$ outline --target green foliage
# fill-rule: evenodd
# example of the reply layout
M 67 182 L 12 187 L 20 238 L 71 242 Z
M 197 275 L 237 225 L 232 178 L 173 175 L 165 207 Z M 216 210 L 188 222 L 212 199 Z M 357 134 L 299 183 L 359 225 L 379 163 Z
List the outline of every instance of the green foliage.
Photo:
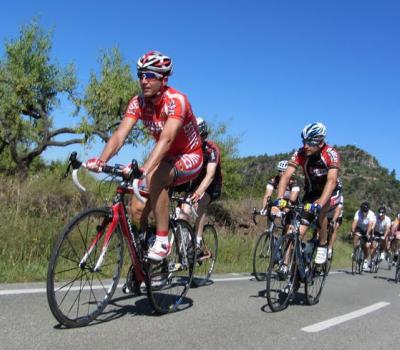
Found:
M 242 176 L 239 171 L 239 165 L 237 161 L 238 157 L 238 150 L 237 148 L 240 142 L 240 137 L 229 135 L 227 125 L 226 123 L 221 123 L 214 126 L 210 124 L 210 132 L 209 139 L 215 141 L 219 146 L 221 150 L 221 160 L 223 176 L 223 185 L 222 194 L 223 198 L 238 198 L 240 194 L 240 190 L 242 181 Z
M 51 62 L 50 55 L 51 45 L 50 34 L 41 29 L 35 20 L 30 25 L 22 26 L 18 40 L 7 41 L 5 45 L 5 58 L 0 61 L 0 145 L 6 145 L 6 147 L 0 150 L 5 151 L 22 174 L 26 174 L 27 170 L 35 158 L 41 154 L 47 146 L 51 144 L 53 121 L 51 113 L 59 104 L 59 94 L 66 94 L 72 99 L 76 84 L 74 69 L 72 65 L 64 69 Z
M 140 92 L 140 88 L 138 82 L 132 77 L 130 66 L 124 62 L 120 52 L 117 48 L 108 51 L 104 50 L 99 60 L 101 67 L 100 77 L 93 73 L 91 75 L 89 84 L 86 88 L 86 93 L 82 102 L 88 114 L 82 126 L 82 130 L 88 138 L 96 135 L 107 141 L 123 117 L 127 104 L 132 97 Z M 143 129 L 136 129 L 129 137 L 127 142 L 134 144 L 141 143 L 147 140 L 147 133 L 143 133 Z

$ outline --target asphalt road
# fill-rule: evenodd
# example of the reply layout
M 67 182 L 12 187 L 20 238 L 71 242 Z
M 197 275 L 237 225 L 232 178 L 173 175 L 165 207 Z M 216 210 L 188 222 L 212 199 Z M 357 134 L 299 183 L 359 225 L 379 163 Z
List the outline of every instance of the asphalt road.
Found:
M 187 297 L 193 301 L 193 305 L 178 313 L 162 316 L 154 316 L 145 297 L 132 297 L 123 295 L 120 288 L 100 318 L 89 326 L 77 329 L 64 329 L 59 326 L 50 312 L 47 304 L 44 284 L 24 284 L 0 285 L 0 349 L 204 349 L 327 349 L 396 349 L 400 343 L 400 333 L 397 328 L 400 323 L 400 286 L 393 281 L 394 271 L 380 270 L 377 275 L 365 273 L 361 276 L 353 276 L 347 271 L 334 272 L 328 278 L 319 304 L 312 306 L 304 305 L 301 288 L 297 298 L 285 311 L 271 314 L 263 293 L 266 283 L 254 281 L 250 275 L 217 275 L 212 285 L 191 289 Z

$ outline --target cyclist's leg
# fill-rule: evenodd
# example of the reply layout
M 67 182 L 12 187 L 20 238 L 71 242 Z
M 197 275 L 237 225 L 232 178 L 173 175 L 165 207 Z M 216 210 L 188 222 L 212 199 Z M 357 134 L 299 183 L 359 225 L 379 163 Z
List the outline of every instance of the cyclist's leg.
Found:
M 169 207 L 169 187 L 173 185 L 177 186 L 185 183 L 197 177 L 201 170 L 203 161 L 203 154 L 201 148 L 193 153 L 166 157 L 160 164 L 148 177 L 150 202 L 156 221 L 156 242 L 150 249 L 149 254 L 149 258 L 156 260 L 163 259 L 168 252 Z
M 156 239 L 154 245 L 149 250 L 148 257 L 153 260 L 159 261 L 166 257 L 169 251 L 168 242 L 169 216 L 169 197 L 168 188 L 173 183 L 174 177 L 174 167 L 170 163 L 163 161 L 153 172 L 148 175 L 149 194 L 151 209 L 153 211 L 156 223 Z
M 151 211 L 151 207 L 149 199 L 145 204 L 141 202 L 135 197 L 133 197 L 130 203 L 130 214 L 132 218 L 132 220 L 135 224 L 139 225 L 139 230 L 142 232 L 147 230 L 148 224 L 148 217 Z
M 202 198 L 198 202 L 197 212 L 198 216 L 196 219 L 195 224 L 195 230 L 198 243 L 201 241 L 203 232 L 204 225 L 206 221 L 206 210 L 211 200 L 210 195 L 206 192 L 205 192 Z

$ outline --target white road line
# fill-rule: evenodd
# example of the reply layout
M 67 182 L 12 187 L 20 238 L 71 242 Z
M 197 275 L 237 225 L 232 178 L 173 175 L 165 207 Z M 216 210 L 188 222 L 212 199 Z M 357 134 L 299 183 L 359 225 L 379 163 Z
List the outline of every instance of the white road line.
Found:
M 248 276 L 246 277 L 238 277 L 226 278 L 222 278 L 210 279 L 214 282 L 221 282 L 232 281 L 249 280 L 253 278 L 253 276 Z
M 28 289 L 30 288 L 27 288 L 23 289 L 16 289 L 4 290 L 0 290 L 0 296 L 14 295 L 29 294 L 46 293 L 46 288 L 36 288 Z M 237 277 L 217 278 L 211 280 L 214 282 L 226 282 L 235 281 L 250 280 L 254 278 L 253 276 L 245 276 L 241 277 Z M 338 274 L 343 272 L 337 271 L 333 271 L 329 273 L 331 274 Z M 101 289 L 104 287 L 100 286 L 94 286 L 91 288 L 96 289 Z M 119 284 L 117 288 L 122 288 L 123 284 Z M 80 288 L 78 287 L 74 287 L 73 290 L 77 290 Z M 234 275 L 239 275 L 237 274 L 231 274 Z
M 0 296 L 15 295 L 29 294 L 46 293 L 46 288 L 27 288 L 25 289 L 16 289 L 4 290 L 0 290 Z M 211 281 L 216 282 L 239 281 L 242 280 L 249 280 L 253 277 L 247 276 L 249 277 L 242 277 L 224 278 L 220 278 L 214 279 Z M 93 286 L 92 289 L 102 289 L 103 287 L 99 285 L 100 286 Z M 81 289 L 78 287 L 74 287 L 70 289 L 74 291 Z M 123 284 L 119 284 L 116 288 L 122 288 Z M 89 289 L 89 287 L 87 287 L 83 289 Z
M 339 324 L 362 316 L 380 309 L 391 304 L 388 302 L 379 302 L 369 306 L 355 311 L 347 314 L 332 318 L 328 320 L 324 321 L 302 328 L 303 332 L 312 333 L 318 332 Z

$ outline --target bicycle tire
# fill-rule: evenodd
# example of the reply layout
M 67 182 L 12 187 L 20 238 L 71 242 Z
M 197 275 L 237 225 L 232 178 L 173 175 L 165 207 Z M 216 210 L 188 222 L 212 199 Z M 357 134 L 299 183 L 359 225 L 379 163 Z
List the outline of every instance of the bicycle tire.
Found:
M 266 295 L 270 309 L 274 312 L 280 311 L 284 309 L 288 306 L 289 301 L 293 294 L 295 285 L 296 285 L 298 276 L 297 271 L 297 266 L 295 260 L 295 254 L 297 241 L 295 238 L 294 234 L 287 234 L 280 237 L 276 243 L 271 257 L 266 280 Z M 286 251 L 291 247 L 293 248 L 288 253 L 287 260 L 287 273 L 282 274 L 281 269 L 285 259 Z
M 258 238 L 255 245 L 253 256 L 253 275 L 257 281 L 265 281 L 269 263 L 271 256 L 271 233 L 265 230 Z
M 311 261 L 308 265 L 308 270 L 306 279 L 305 288 L 306 301 L 308 305 L 314 305 L 318 303 L 321 294 L 324 286 L 327 274 L 328 261 L 323 264 L 318 264 L 314 263 L 315 255 L 316 255 L 317 247 L 314 248 Z
M 216 264 L 218 253 L 218 236 L 214 226 L 210 224 L 206 224 L 203 229 L 202 242 L 202 251 L 205 253 L 201 256 L 197 256 L 196 272 L 193 278 L 193 283 L 198 286 L 204 285 L 208 283 Z
M 379 269 L 380 257 L 380 251 L 376 250 L 376 251 L 372 259 L 371 260 L 371 273 L 377 273 Z
M 169 240 L 172 242 L 170 254 L 162 261 L 158 263 L 149 262 L 145 264 L 145 280 L 148 298 L 154 310 L 158 314 L 164 314 L 174 312 L 191 303 L 185 297 L 190 286 L 194 274 L 196 254 L 196 239 L 192 227 L 185 220 L 176 220 L 176 226 L 170 225 L 169 234 Z
M 69 222 L 60 233 L 53 247 L 47 274 L 47 299 L 51 312 L 60 324 L 70 328 L 88 325 L 105 309 L 113 295 L 118 283 L 123 263 L 123 236 L 118 225 L 111 236 L 109 245 L 100 270 L 95 271 L 95 267 L 101 252 L 106 231 L 112 219 L 111 211 L 107 208 L 91 208 L 82 212 Z M 83 258 L 97 234 L 99 238 L 85 261 Z
M 389 250 L 387 253 L 387 259 L 386 257 L 387 265 L 387 269 L 390 271 L 392 267 L 393 257 L 391 252 Z
M 356 257 L 357 252 L 357 248 L 355 248 L 353 249 L 352 260 L 352 275 L 356 274 L 358 271 L 358 263 Z

